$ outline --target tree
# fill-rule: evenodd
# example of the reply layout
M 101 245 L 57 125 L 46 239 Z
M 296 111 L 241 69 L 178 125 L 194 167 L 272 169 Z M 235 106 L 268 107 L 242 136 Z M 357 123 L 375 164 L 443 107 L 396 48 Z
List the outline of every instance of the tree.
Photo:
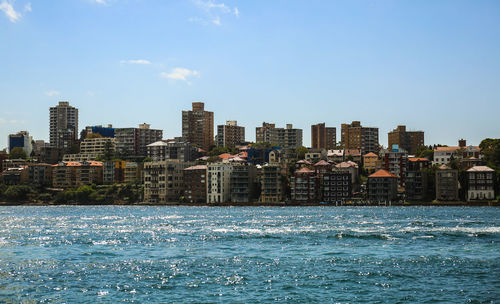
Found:
M 482 141 L 479 146 L 486 162 L 487 162 L 487 165 L 498 171 L 500 170 L 500 139 L 495 139 L 487 138 Z
M 305 158 L 305 154 L 309 151 L 308 150 L 306 147 L 302 146 L 298 147 L 297 147 L 295 151 L 298 159 L 303 159 Z
M 12 149 L 9 156 L 9 159 L 26 159 L 27 157 L 26 153 L 23 149 L 19 147 L 16 147 Z

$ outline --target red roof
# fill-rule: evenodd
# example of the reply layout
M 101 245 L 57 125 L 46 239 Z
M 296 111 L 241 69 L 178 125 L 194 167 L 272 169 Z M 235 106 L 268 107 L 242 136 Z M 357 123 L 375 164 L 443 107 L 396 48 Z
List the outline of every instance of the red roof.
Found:
M 375 153 L 371 152 L 370 152 L 366 154 L 365 153 L 364 157 L 378 157 Z
M 319 161 L 318 162 L 313 165 L 315 166 L 328 166 L 332 165 L 324 160 L 321 160 Z
M 314 171 L 304 167 L 304 168 L 301 169 L 296 171 L 295 173 L 300 173 L 298 174 L 307 173 L 314 173 Z
M 407 159 L 409 160 L 408 161 L 414 162 L 423 161 L 430 161 L 426 158 L 411 157 Z
M 386 170 L 382 169 L 381 169 L 376 172 L 370 175 L 369 177 L 386 177 L 397 178 L 397 176 Z
M 234 158 L 234 155 L 232 155 L 228 153 L 224 153 L 217 156 L 222 159 L 227 159 Z

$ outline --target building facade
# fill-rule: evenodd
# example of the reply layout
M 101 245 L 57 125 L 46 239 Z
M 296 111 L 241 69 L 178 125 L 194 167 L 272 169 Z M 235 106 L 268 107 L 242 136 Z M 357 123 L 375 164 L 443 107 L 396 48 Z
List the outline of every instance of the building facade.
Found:
M 459 201 L 458 185 L 459 187 L 458 180 L 458 170 L 451 169 L 451 168 L 445 165 L 441 165 L 436 172 L 435 182 L 436 186 L 436 199 L 442 201 Z
M 192 102 L 192 111 L 182 111 L 182 135 L 183 139 L 207 151 L 214 145 L 214 113 L 209 111 L 205 111 L 203 102 Z
M 377 154 L 373 153 L 374 152 L 369 152 L 363 156 L 363 166 L 365 170 L 369 173 L 374 173 L 377 168 L 377 164 L 378 158 Z
M 311 148 L 316 149 L 327 149 L 327 150 L 336 148 L 336 127 L 326 127 L 324 122 L 311 126 Z
M 406 151 L 402 149 L 393 149 L 391 150 L 381 150 L 381 167 L 386 170 L 387 170 L 397 176 L 399 185 L 404 188 L 406 173 L 407 169 L 408 155 Z
M 259 201 L 263 203 L 278 203 L 283 202 L 284 196 L 284 192 L 283 177 L 281 173 L 281 166 L 277 163 L 262 165 L 260 177 L 261 192 L 260 196 Z
M 392 202 L 397 200 L 397 190 L 398 180 L 397 176 L 386 170 L 381 169 L 368 177 L 367 188 L 367 197 L 370 202 L 375 203 L 385 203 Z
M 8 137 L 8 149 L 9 153 L 13 151 L 11 150 L 17 147 L 22 148 L 24 152 L 25 152 L 27 157 L 31 157 L 30 156 L 33 150 L 32 139 L 32 137 L 30 136 L 28 131 L 21 131 L 15 134 L 10 134 Z
M 249 203 L 255 200 L 256 187 L 256 168 L 254 165 L 243 162 L 232 162 L 232 167 L 230 180 L 231 198 L 231 203 Z
M 468 187 L 467 192 L 467 202 L 494 200 L 495 198 L 495 188 L 494 186 L 495 174 L 494 170 L 486 166 L 474 166 L 466 171 L 467 173 L 467 183 Z
M 206 203 L 207 191 L 207 165 L 196 165 L 184 169 L 184 198 L 186 202 L 193 203 Z
M 207 166 L 207 204 L 222 203 L 229 202 L 231 198 L 231 175 L 233 167 L 231 164 L 222 162 L 217 163 L 209 163 Z
M 351 174 L 346 171 L 330 171 L 332 172 L 323 173 L 320 177 L 320 185 L 321 201 L 329 203 L 343 203 L 348 200 L 352 197 L 352 187 Z
M 370 152 L 378 153 L 379 147 L 379 139 L 378 128 L 374 127 L 362 127 L 359 121 L 354 121 L 350 124 L 341 124 L 341 144 L 344 149 L 357 149 L 361 150 L 361 153 L 364 154 Z
M 151 129 L 149 124 L 140 124 L 138 128 L 115 128 L 115 135 L 116 151 L 123 156 L 129 158 L 142 158 L 147 156 L 147 145 L 161 140 L 163 136 L 163 131 L 158 129 Z
M 430 165 L 430 161 L 425 158 L 417 158 L 413 157 L 408 159 L 408 165 L 406 173 L 405 182 L 405 194 L 407 199 L 413 201 L 422 201 L 426 199 L 428 188 L 427 186 L 428 182 L 428 178 L 427 173 L 424 169 L 428 168 Z
M 50 146 L 60 149 L 65 150 L 69 149 L 77 142 L 79 133 L 78 126 L 78 109 L 69 105 L 69 102 L 65 101 L 60 101 L 58 105 L 50 108 L 49 112 L 50 116 L 50 123 L 49 127 L 50 131 Z
M 388 133 L 388 147 L 391 148 L 396 145 L 401 149 L 406 150 L 408 154 L 413 155 L 417 154 L 418 148 L 424 146 L 424 131 L 407 131 L 405 125 L 401 125 L 392 131 Z
M 167 160 L 169 161 L 150 162 L 146 162 L 143 169 L 144 177 L 144 199 L 146 202 L 153 203 L 174 204 L 179 202 L 184 190 L 184 169 L 192 166 L 193 162 L 184 162 L 177 160 Z
M 263 122 L 262 127 L 256 127 L 256 142 L 267 142 L 280 147 L 284 149 L 290 150 L 294 150 L 298 147 L 302 146 L 303 134 L 302 129 L 298 129 L 294 128 L 292 124 L 287 124 L 285 128 L 276 128 L 274 124 Z
M 291 199 L 292 203 L 297 204 L 308 204 L 317 202 L 318 194 L 318 184 L 317 177 L 314 171 L 307 168 L 303 168 L 296 171 L 293 177 L 292 175 L 290 182 L 291 192 Z
M 235 147 L 244 143 L 245 141 L 245 127 L 237 125 L 237 121 L 233 120 L 228 120 L 225 125 L 218 125 L 217 130 L 217 136 L 216 145 L 220 147 Z
M 198 149 L 194 147 L 191 143 L 180 139 L 174 139 L 170 140 L 157 141 L 151 144 L 147 145 L 147 156 L 153 161 L 179 160 L 184 161 L 193 161 L 199 156 Z

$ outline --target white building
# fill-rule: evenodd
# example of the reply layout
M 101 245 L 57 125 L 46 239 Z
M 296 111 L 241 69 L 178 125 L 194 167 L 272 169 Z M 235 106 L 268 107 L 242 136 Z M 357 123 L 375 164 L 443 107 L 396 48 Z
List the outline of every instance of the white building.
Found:
M 463 140 L 459 140 L 459 146 L 441 147 L 436 147 L 434 150 L 433 162 L 431 163 L 434 165 L 447 165 L 451 161 L 452 155 L 454 159 L 464 159 L 474 157 L 480 159 L 482 157 L 479 146 L 466 145 L 466 141 L 462 139 Z
M 230 187 L 231 181 L 231 175 L 233 168 L 232 164 L 225 162 L 220 162 L 216 163 L 211 163 L 207 165 L 207 204 L 229 202 L 231 197 L 231 191 Z
M 493 200 L 495 198 L 494 187 L 494 170 L 486 166 L 475 166 L 467 170 L 467 180 L 468 184 L 467 201 L 489 200 Z

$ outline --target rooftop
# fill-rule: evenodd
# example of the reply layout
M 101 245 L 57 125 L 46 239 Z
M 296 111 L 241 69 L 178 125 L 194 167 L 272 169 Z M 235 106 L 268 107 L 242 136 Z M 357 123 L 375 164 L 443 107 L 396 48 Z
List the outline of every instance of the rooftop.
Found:
M 487 166 L 474 166 L 467 170 L 467 172 L 492 172 L 495 171 L 491 168 Z
M 376 172 L 370 175 L 369 178 L 380 177 L 384 177 L 397 178 L 397 176 L 386 170 L 382 169 L 381 169 Z

